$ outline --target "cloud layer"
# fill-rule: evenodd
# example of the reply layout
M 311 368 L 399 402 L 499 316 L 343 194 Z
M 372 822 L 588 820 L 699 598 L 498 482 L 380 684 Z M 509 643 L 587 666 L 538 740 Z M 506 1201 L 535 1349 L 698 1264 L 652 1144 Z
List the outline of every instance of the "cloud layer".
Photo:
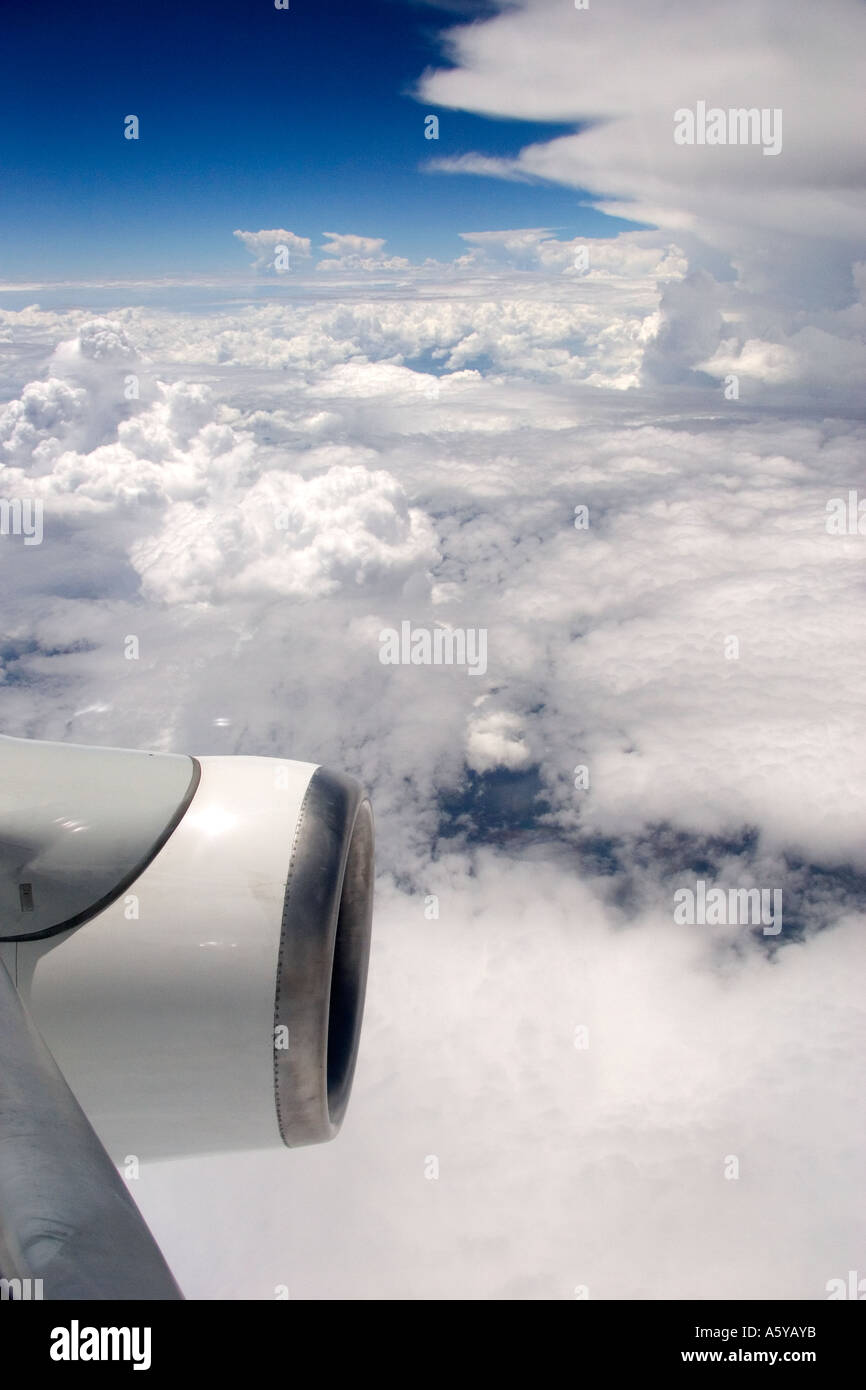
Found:
M 495 269 L 496 298 L 471 279 L 429 295 L 216 308 L 207 316 L 130 308 L 108 320 L 43 310 L 4 315 L 13 340 L 44 365 L 2 408 L 2 494 L 44 501 L 45 543 L 26 552 L 13 535 L 0 544 L 6 619 L 2 693 L 5 730 L 51 737 L 209 752 L 289 753 L 346 768 L 370 785 L 377 811 L 380 874 L 376 948 L 361 1069 L 348 1127 L 332 1150 L 145 1166 L 137 1195 L 189 1294 L 264 1297 L 285 1282 L 296 1296 L 570 1297 L 584 1285 L 593 1297 L 821 1297 L 827 1280 L 855 1266 L 861 1237 L 856 1110 L 864 892 L 863 822 L 861 537 L 827 534 L 826 500 L 862 485 L 863 429 L 854 415 L 810 416 L 812 384 L 755 371 L 756 399 L 726 399 L 706 361 L 719 327 L 715 281 L 684 276 L 675 254 L 626 237 L 617 257 L 602 245 L 594 274 Z M 782 885 L 787 919 L 780 951 L 748 928 L 675 926 L 673 890 L 700 877 L 732 885 Z M 489 667 L 482 680 L 457 667 L 382 666 L 379 634 L 403 622 L 487 630 Z M 284 1189 L 278 1221 L 249 1194 Z M 519 254 L 557 255 L 541 235 L 523 238 Z M 472 240 L 488 259 L 511 237 Z M 127 634 L 139 636 L 141 660 L 123 660 Z

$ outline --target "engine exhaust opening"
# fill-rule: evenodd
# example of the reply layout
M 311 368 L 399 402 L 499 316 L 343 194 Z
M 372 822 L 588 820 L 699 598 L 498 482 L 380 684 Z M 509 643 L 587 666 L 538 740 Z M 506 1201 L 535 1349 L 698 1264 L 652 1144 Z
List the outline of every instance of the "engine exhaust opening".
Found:
M 362 1022 L 370 940 L 373 889 L 374 843 L 373 821 L 370 803 L 364 800 L 359 808 L 352 833 L 347 859 L 335 938 L 329 1007 L 327 1057 L 327 1086 L 329 1118 L 333 1125 L 340 1126 L 348 1102 L 357 1056 Z
M 275 1051 L 275 1086 L 277 1117 L 282 1140 L 289 1148 L 333 1140 L 343 1120 L 351 1089 L 361 1029 L 371 934 L 374 867 L 374 826 L 371 806 L 359 784 L 352 778 L 319 766 L 310 781 L 299 821 L 286 888 L 277 974 L 274 1021 L 289 1045 Z

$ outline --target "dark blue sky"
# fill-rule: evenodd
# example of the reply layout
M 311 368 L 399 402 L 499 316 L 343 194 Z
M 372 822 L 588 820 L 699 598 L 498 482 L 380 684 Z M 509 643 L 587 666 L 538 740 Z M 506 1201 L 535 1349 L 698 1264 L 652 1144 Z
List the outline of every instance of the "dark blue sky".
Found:
M 321 244 L 323 231 L 386 237 L 391 254 L 449 259 L 465 249 L 457 232 L 536 226 L 559 227 L 561 236 L 607 234 L 624 224 L 581 207 L 579 194 L 565 189 L 425 172 L 419 167 L 431 158 L 473 151 L 504 155 L 566 128 L 481 118 L 420 105 L 409 93 L 426 67 L 446 63 L 437 35 L 462 14 L 409 0 L 291 0 L 290 11 L 276 11 L 271 0 L 74 0 L 4 0 L 2 18 L 5 58 L 0 97 L 0 156 L 4 197 L 0 217 L 0 278 L 128 277 L 245 271 L 250 261 L 231 231 L 281 227 Z M 424 117 L 431 110 L 440 117 L 440 141 L 424 140 Z M 140 141 L 123 139 L 123 118 L 133 112 L 141 121 Z M 482 16 L 487 7 L 481 2 L 462 11 Z

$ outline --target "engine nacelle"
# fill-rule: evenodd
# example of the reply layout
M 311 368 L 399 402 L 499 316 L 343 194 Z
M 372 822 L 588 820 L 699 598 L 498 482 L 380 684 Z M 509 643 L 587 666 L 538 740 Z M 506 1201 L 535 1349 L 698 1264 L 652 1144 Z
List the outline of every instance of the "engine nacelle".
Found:
M 374 839 L 371 805 L 355 780 L 310 763 L 240 756 L 194 758 L 0 738 L 0 950 L 22 997 L 75 1094 L 114 1160 L 324 1142 L 338 1131 L 349 1099 L 361 1025 L 371 930 Z

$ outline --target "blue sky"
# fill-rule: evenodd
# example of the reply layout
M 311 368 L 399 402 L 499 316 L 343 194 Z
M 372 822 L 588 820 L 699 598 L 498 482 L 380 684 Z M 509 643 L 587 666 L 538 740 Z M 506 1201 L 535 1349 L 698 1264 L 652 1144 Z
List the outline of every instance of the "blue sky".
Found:
M 562 236 L 610 234 L 624 224 L 581 206 L 579 193 L 561 188 L 421 171 L 430 158 L 473 151 L 501 155 L 569 128 L 440 111 L 439 143 L 423 139 L 427 110 L 410 95 L 424 68 L 447 64 L 438 34 L 464 17 L 458 10 L 400 0 L 293 0 L 287 13 L 262 0 L 185 0 L 182 5 L 149 0 L 137 5 L 14 1 L 3 9 L 7 69 L 0 93 L 4 206 L 0 222 L 0 277 L 53 279 L 76 275 L 121 277 L 246 271 L 248 257 L 231 232 L 282 226 L 319 244 L 324 230 L 387 237 L 389 252 L 416 260 L 461 254 L 458 232 L 537 226 L 560 227 Z M 123 139 L 123 117 L 138 114 L 142 137 L 136 142 Z

